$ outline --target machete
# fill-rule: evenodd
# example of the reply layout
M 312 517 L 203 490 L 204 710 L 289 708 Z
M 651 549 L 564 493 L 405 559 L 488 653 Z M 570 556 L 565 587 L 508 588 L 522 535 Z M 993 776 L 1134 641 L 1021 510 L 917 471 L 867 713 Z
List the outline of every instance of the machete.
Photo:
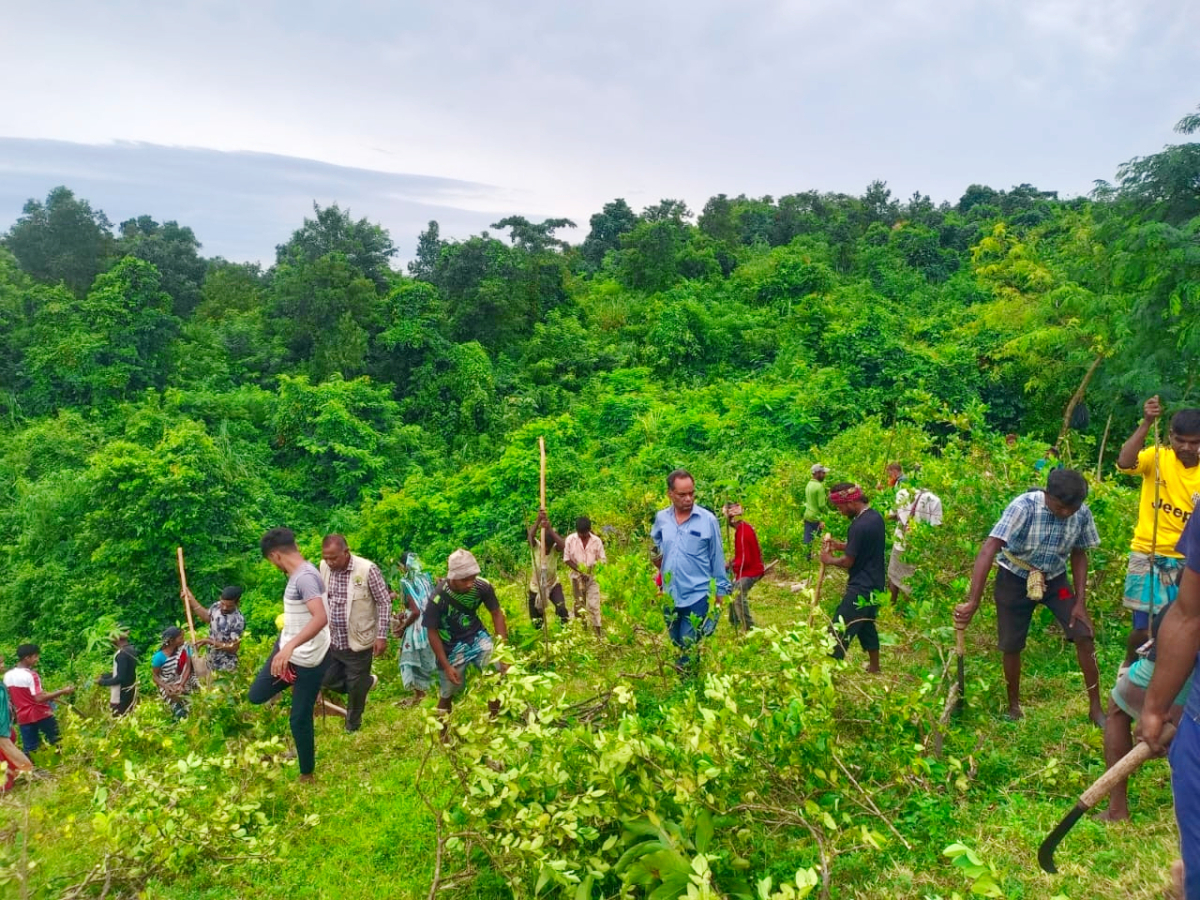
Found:
M 1107 795 L 1115 783 L 1128 777 L 1137 768 L 1155 753 L 1146 742 L 1139 742 L 1136 746 L 1109 769 L 1084 792 L 1074 807 L 1040 845 L 1038 852 L 1038 863 L 1044 871 L 1053 874 L 1058 872 L 1054 862 L 1054 853 L 1059 843 L 1081 817 Z M 1162 740 L 1165 745 L 1175 734 L 1175 725 L 1168 723 L 1163 726 Z
M 961 713 L 965 703 L 965 670 L 964 666 L 965 648 L 965 628 L 956 627 L 957 684 L 958 692 L 955 707 L 955 713 Z

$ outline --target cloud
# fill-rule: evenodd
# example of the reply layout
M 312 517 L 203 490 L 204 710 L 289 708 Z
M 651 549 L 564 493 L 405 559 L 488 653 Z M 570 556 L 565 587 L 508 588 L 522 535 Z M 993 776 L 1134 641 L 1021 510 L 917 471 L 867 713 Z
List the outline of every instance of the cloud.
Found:
M 519 194 L 488 185 L 464 181 L 336 166 L 321 162 L 262 153 L 240 153 L 133 143 L 90 145 L 54 141 L 0 138 L 0 228 L 6 229 L 17 218 L 26 199 L 43 199 L 53 187 L 63 183 L 107 214 L 114 223 L 146 213 L 160 221 L 175 220 L 194 229 L 207 255 L 220 255 L 233 260 L 273 262 L 275 244 L 283 243 L 311 212 L 314 201 L 323 206 L 335 203 L 388 228 L 404 259 L 412 256 L 417 235 L 432 218 L 439 221 L 443 238 L 465 238 L 510 213 L 528 211 Z
M 1085 193 L 1095 177 L 1110 177 L 1120 162 L 1171 141 L 1170 125 L 1198 101 L 1191 75 L 1200 63 L 1200 4 L 1161 0 L 777 0 L 614 0 L 596 5 L 534 0 L 512 5 L 465 0 L 422 3 L 367 0 L 237 3 L 230 0 L 180 0 L 176 2 L 49 0 L 8 9 L 0 44 L 0 81 L 22 87 L 0 95 L 0 127 L 13 136 L 93 143 L 123 140 L 300 157 L 366 170 L 414 173 L 505 187 L 499 206 L 582 219 L 618 195 L 637 206 L 681 196 L 697 209 L 715 192 L 780 195 L 809 188 L 860 192 L 871 179 L 886 178 L 898 195 L 920 191 L 954 201 L 972 181 L 1003 187 L 1026 181 L 1067 193 Z

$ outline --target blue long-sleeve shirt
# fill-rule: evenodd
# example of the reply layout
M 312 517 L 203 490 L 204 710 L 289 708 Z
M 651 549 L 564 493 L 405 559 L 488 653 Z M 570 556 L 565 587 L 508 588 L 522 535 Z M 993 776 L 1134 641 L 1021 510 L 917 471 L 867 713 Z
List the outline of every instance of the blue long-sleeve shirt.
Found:
M 710 582 L 715 579 L 717 595 L 724 597 L 732 593 L 732 587 L 727 577 L 719 523 L 712 513 L 701 507 L 695 506 L 690 517 L 681 524 L 677 523 L 673 506 L 656 513 L 651 535 L 663 558 L 661 569 L 663 574 L 664 590 L 673 600 L 676 607 L 688 607 L 708 597 Z

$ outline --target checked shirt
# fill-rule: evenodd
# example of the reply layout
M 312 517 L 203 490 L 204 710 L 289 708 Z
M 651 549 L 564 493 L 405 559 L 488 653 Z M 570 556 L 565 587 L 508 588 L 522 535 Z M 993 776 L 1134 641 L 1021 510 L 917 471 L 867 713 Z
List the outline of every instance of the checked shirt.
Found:
M 999 521 L 990 532 L 990 536 L 1004 541 L 1006 545 L 999 559 L 999 564 L 1022 579 L 1028 576 L 1028 570 L 1010 560 L 1015 557 L 1030 568 L 1043 572 L 1047 580 L 1065 573 L 1071 552 L 1076 549 L 1090 549 L 1100 546 L 1100 540 L 1092 514 L 1085 502 L 1074 515 L 1066 519 L 1055 516 L 1046 505 L 1044 491 L 1032 490 L 1020 496 L 1010 503 Z

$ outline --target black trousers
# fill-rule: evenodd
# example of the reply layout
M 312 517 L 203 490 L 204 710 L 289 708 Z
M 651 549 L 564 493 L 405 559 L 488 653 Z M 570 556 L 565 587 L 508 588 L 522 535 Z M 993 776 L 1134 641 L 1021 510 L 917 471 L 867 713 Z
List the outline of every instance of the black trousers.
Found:
M 338 693 L 345 694 L 347 698 L 346 730 L 355 731 L 360 728 L 367 695 L 371 686 L 371 671 L 373 656 L 373 647 L 362 651 L 331 649 L 329 653 L 330 664 L 324 676 L 323 687 Z
M 878 605 L 859 605 L 860 602 L 870 604 L 871 595 L 863 595 L 858 588 L 849 588 L 833 616 L 835 624 L 839 618 L 845 623 L 844 631 L 835 626 L 830 628 L 838 643 L 831 656 L 839 660 L 845 657 L 846 651 L 856 638 L 864 651 L 878 651 L 880 647 L 879 635 L 876 626 Z
M 565 601 L 563 589 L 561 582 L 556 584 L 549 590 L 549 598 L 562 623 L 568 623 L 570 616 Z M 540 628 L 544 620 L 543 612 L 537 609 L 538 592 L 534 591 L 528 591 L 528 604 L 530 616 L 534 626 Z
M 270 666 L 279 649 L 278 641 L 268 658 L 258 673 L 248 692 L 248 700 L 254 704 L 262 704 L 291 686 L 293 694 L 289 723 L 295 746 L 301 775 L 311 774 L 315 767 L 315 748 L 313 712 L 325 672 L 329 664 L 329 654 L 314 668 L 295 666 L 297 677 L 293 685 L 271 675 Z

